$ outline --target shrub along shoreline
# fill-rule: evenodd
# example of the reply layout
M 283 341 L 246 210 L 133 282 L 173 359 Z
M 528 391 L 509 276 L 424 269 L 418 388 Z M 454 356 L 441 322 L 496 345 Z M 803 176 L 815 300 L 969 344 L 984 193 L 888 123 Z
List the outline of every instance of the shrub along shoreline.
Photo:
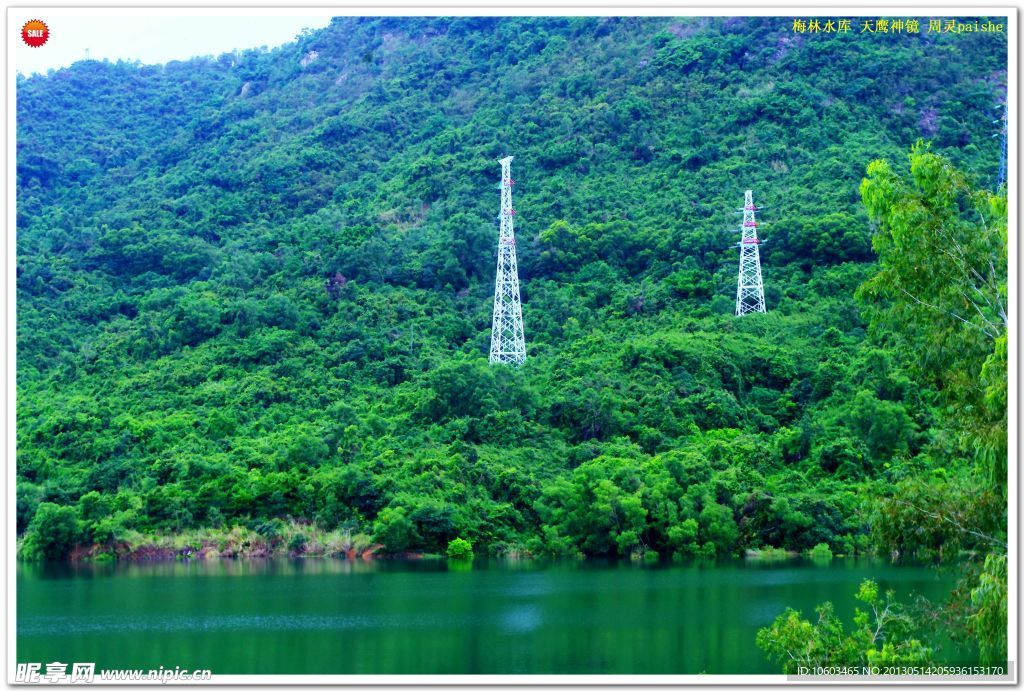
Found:
M 132 561 L 221 558 L 250 558 L 324 556 L 370 559 L 377 555 L 383 545 L 372 540 L 370 536 L 345 530 L 326 530 L 311 522 L 274 520 L 259 524 L 254 528 L 237 525 L 227 528 L 201 528 L 169 534 L 145 534 L 133 531 L 105 542 L 77 543 L 65 550 L 65 559 L 76 562 L 126 560 Z M 20 558 L 28 560 L 47 556 L 37 546 L 28 544 L 23 538 L 18 544 L 17 552 Z
M 474 545 L 469 541 L 456 536 L 443 553 L 408 550 L 401 551 L 391 550 L 365 533 L 339 529 L 329 530 L 309 521 L 276 519 L 251 527 L 236 525 L 230 527 L 193 529 L 174 533 L 144 534 L 133 530 L 107 542 L 81 542 L 65 546 L 59 559 L 72 562 L 163 561 L 186 559 L 242 559 L 332 557 L 366 561 L 382 558 L 416 559 L 433 558 L 470 559 L 474 558 Z M 823 543 L 803 552 L 769 546 L 747 549 L 732 558 L 752 560 L 785 560 L 805 556 L 817 561 L 830 560 L 835 556 L 854 556 L 843 554 L 833 555 L 827 544 Z M 19 560 L 30 561 L 47 558 L 38 545 L 25 538 L 19 538 L 16 550 Z M 544 557 L 523 547 L 501 547 L 489 550 L 490 555 L 515 559 Z M 677 562 L 689 559 L 715 559 L 715 553 L 673 552 L 669 558 Z M 663 557 L 657 551 L 647 550 L 628 555 L 634 561 L 659 561 Z M 577 553 L 574 558 L 584 559 L 588 555 Z M 864 556 L 865 551 L 858 551 L 855 556 Z

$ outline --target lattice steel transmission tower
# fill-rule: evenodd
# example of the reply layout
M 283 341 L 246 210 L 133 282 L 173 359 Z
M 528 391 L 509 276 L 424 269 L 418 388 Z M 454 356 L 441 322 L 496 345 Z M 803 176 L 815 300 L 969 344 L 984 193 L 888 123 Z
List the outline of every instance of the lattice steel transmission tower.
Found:
M 739 317 L 752 312 L 766 312 L 759 255 L 759 240 L 757 236 L 757 223 L 754 215 L 760 210 L 753 203 L 751 190 L 746 190 L 743 211 L 742 236 L 739 244 L 740 257 L 735 316 Z
M 512 188 L 515 182 L 511 177 L 510 167 L 513 157 L 509 156 L 499 160 L 502 167 L 502 178 L 499 187 L 501 194 L 500 228 L 491 338 L 490 363 L 507 363 L 517 366 L 523 363 L 526 355 L 514 233 L 514 221 L 515 211 L 512 206 Z

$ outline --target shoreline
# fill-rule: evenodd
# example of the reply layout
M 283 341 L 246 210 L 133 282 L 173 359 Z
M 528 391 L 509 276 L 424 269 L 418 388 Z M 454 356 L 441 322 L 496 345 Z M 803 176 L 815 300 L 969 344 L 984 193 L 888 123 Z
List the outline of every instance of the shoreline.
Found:
M 42 563 L 86 564 L 95 563 L 147 563 L 226 560 L 238 561 L 278 559 L 335 559 L 353 562 L 446 560 L 471 561 L 475 558 L 500 558 L 517 561 L 544 560 L 547 556 L 518 550 L 497 554 L 478 554 L 463 558 L 454 558 L 440 552 L 412 551 L 386 552 L 382 543 L 359 545 L 347 543 L 328 549 L 321 549 L 323 543 L 314 543 L 311 549 L 293 550 L 281 540 L 270 542 L 259 539 L 237 543 L 226 540 L 203 539 L 199 541 L 184 539 L 184 535 L 172 536 L 148 536 L 148 540 L 131 541 L 121 540 L 108 543 L 77 544 L 62 560 L 42 560 Z M 821 563 L 837 558 L 862 557 L 879 557 L 879 554 L 835 554 L 819 555 L 769 546 L 723 557 L 710 558 L 698 554 L 661 556 L 654 552 L 628 557 L 610 557 L 578 555 L 569 558 L 574 561 L 598 561 L 605 560 L 639 563 L 723 561 L 756 563 L 788 561 L 804 558 Z M 27 559 L 17 554 L 18 562 L 39 564 L 39 560 Z

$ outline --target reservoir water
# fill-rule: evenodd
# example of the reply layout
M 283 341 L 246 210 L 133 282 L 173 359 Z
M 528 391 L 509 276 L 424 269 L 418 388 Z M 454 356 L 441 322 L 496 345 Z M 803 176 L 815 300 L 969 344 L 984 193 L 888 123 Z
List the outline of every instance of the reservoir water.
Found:
M 678 565 L 656 564 L 477 560 L 470 565 L 439 560 L 354 562 L 334 559 L 185 561 L 141 564 L 17 565 L 17 662 L 96 662 L 96 669 L 180 667 L 230 674 L 777 674 L 780 670 L 755 646 L 755 634 L 790 605 L 813 620 L 815 605 L 830 599 L 843 622 L 851 622 L 859 582 L 870 577 L 908 603 L 917 594 L 939 603 L 954 586 L 955 574 L 917 566 L 893 566 L 883 561 L 839 558 L 822 564 L 803 559 Z M 977 653 L 949 648 L 937 657 L 965 662 Z

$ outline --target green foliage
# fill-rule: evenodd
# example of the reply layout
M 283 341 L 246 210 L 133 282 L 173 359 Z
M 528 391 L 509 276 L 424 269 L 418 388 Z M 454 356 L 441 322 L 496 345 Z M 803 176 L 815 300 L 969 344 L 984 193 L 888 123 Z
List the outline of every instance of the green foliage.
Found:
M 302 533 L 297 533 L 288 541 L 288 548 L 291 553 L 296 554 L 300 554 L 305 551 L 307 543 L 307 537 Z
M 1004 664 L 1006 651 L 1007 439 L 1007 200 L 1005 188 L 994 194 L 974 185 L 963 171 L 919 141 L 910 152 L 910 180 L 894 172 L 885 161 L 873 161 L 860 188 L 864 203 L 877 228 L 872 243 L 880 258 L 880 271 L 858 290 L 875 336 L 906 362 L 911 374 L 933 389 L 936 398 L 934 444 L 906 473 L 901 463 L 873 503 L 872 537 L 896 559 L 904 555 L 937 559 L 966 558 L 959 587 L 943 609 L 952 631 L 968 629 L 979 644 L 980 657 L 988 664 Z M 979 575 L 970 561 L 986 555 Z M 879 653 L 887 660 L 892 650 Z
M 732 553 L 735 548 L 738 535 L 738 529 L 731 509 L 716 503 L 708 502 L 700 515 L 700 524 L 702 533 L 706 536 L 707 540 L 706 544 L 713 544 L 719 554 L 727 555 Z
M 462 538 L 456 538 L 449 542 L 446 551 L 447 557 L 454 559 L 468 559 L 473 557 L 473 548 L 470 542 Z
M 910 477 L 889 485 L 877 487 L 872 505 L 871 522 L 872 536 L 879 551 L 898 557 L 902 555 L 913 558 L 953 558 L 966 551 L 1005 549 L 1005 503 L 990 487 L 957 476 L 951 481 L 943 479 L 941 475 L 934 475 L 930 478 Z
M 871 241 L 880 261 L 880 271 L 858 291 L 875 329 L 884 332 L 917 376 L 939 390 L 947 405 L 941 415 L 946 423 L 965 436 L 967 449 L 979 452 L 987 462 L 993 483 L 1005 493 L 1006 423 L 1005 392 L 1005 338 L 1007 326 L 1007 212 L 1005 190 L 996 194 L 972 186 L 964 173 L 920 142 L 910 152 L 910 181 L 903 179 L 884 161 L 873 161 L 860 188 L 866 209 L 878 228 Z
M 27 528 L 36 512 L 44 494 L 43 488 L 28 482 L 21 482 L 17 484 L 16 493 L 16 529 L 18 534 L 22 534 Z
M 791 558 L 794 555 L 781 548 L 767 546 L 756 549 L 752 549 L 748 551 L 748 557 L 753 558 L 773 561 Z
M 694 518 L 689 518 L 676 525 L 671 526 L 668 531 L 669 546 L 677 553 L 681 555 L 695 555 L 699 548 L 697 540 L 698 524 Z
M 57 505 L 50 502 L 40 504 L 28 528 L 22 548 L 22 556 L 31 559 L 46 559 L 50 560 L 66 558 L 78 539 L 80 532 L 78 513 L 74 507 Z
M 855 609 L 852 631 L 848 631 L 835 613 L 832 603 L 826 601 L 816 609 L 818 619 L 813 623 L 802 618 L 800 613 L 788 608 L 769 626 L 758 630 L 756 644 L 772 659 L 781 665 L 785 674 L 797 674 L 800 667 L 864 667 L 870 665 L 921 665 L 931 661 L 932 650 L 919 640 L 915 631 L 919 627 L 894 600 L 894 593 L 890 591 L 882 597 L 875 582 L 866 579 L 860 587 L 855 597 L 867 606 L 867 610 Z
M 413 523 L 407 517 L 404 509 L 400 507 L 392 508 L 382 509 L 374 524 L 374 539 L 384 544 L 385 548 L 390 551 L 399 552 L 407 550 L 418 540 Z
M 819 543 L 812 548 L 809 552 L 810 557 L 815 560 L 830 560 L 834 557 L 830 547 L 827 543 Z
M 1007 54 L 1005 36 L 938 36 L 918 44 L 866 43 L 834 49 L 819 41 L 794 42 L 787 19 L 666 18 L 408 18 L 338 19 L 284 47 L 156 67 L 85 60 L 57 73 L 18 80 L 17 241 L 18 397 L 17 528 L 28 554 L 59 558 L 77 541 L 113 550 L 122 542 L 212 530 L 230 553 L 300 552 L 311 554 L 371 549 L 369 535 L 388 552 L 442 552 L 458 536 L 493 554 L 723 556 L 765 546 L 803 552 L 817 544 L 864 545 L 870 496 L 897 482 L 947 466 L 954 484 L 963 468 L 939 462 L 948 397 L 971 374 L 958 415 L 981 434 L 993 477 L 1000 475 L 996 423 L 1006 412 L 1006 341 L 972 334 L 941 343 L 915 311 L 916 337 L 964 375 L 919 378 L 913 338 L 902 342 L 872 315 L 889 310 L 896 278 L 876 281 L 859 304 L 852 293 L 874 273 L 870 218 L 878 226 L 883 254 L 912 234 L 904 210 L 934 227 L 949 208 L 940 189 L 965 181 L 929 157 L 913 165 L 914 184 L 876 166 L 862 208 L 855 189 L 870 160 L 899 157 L 921 135 L 933 136 L 933 151 L 984 177 L 1000 160 L 988 116 Z M 529 357 L 516 371 L 487 364 L 494 263 L 497 157 L 515 153 L 517 233 Z M 746 187 L 767 207 L 763 254 L 770 313 L 733 318 L 736 255 L 721 233 Z M 1005 248 L 1005 203 L 971 184 L 953 232 L 966 252 Z M 64 523 L 79 521 L 43 554 L 40 526 Z M 882 257 L 887 276 L 911 266 L 899 257 Z M 893 202 L 896 189 L 909 191 L 916 206 Z M 922 546 L 935 550 L 938 533 L 923 532 Z M 879 339 L 869 343 L 862 304 Z M 911 251 L 934 246 L 911 236 Z
M 1007 658 L 1008 615 L 1007 582 L 1007 559 L 1005 555 L 988 554 L 985 559 L 984 566 L 979 578 L 979 583 L 970 593 L 971 604 L 973 611 L 969 618 L 971 629 L 978 641 L 981 663 L 987 665 L 1005 665 Z
M 800 613 L 789 608 L 775 620 L 771 626 L 758 630 L 755 643 L 772 659 L 781 664 L 783 673 L 796 674 L 801 667 L 854 665 L 861 659 L 861 654 L 852 638 L 845 636 L 842 624 L 835 615 L 832 604 L 827 601 L 817 608 L 818 619 L 814 624 L 802 618 Z

